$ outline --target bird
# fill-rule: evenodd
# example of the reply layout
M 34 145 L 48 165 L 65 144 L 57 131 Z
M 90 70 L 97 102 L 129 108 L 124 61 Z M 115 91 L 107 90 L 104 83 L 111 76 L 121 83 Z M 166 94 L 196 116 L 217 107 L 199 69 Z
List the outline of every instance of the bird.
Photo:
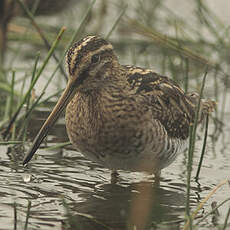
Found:
M 65 116 L 67 133 L 73 147 L 87 158 L 109 169 L 114 173 L 119 170 L 147 172 L 159 176 L 162 170 L 173 162 L 179 154 L 187 148 L 189 136 L 189 128 L 194 121 L 199 98 L 199 93 L 186 93 L 171 79 L 157 73 L 152 70 L 130 65 L 121 65 L 111 43 L 99 36 L 89 35 L 72 45 L 66 53 L 66 68 L 69 76 L 67 86 L 54 108 L 38 133 L 24 159 L 23 164 L 27 164 L 31 159 L 43 140 L 62 112 L 66 108 Z M 210 113 L 215 109 L 215 101 L 201 99 L 200 104 L 200 110 L 198 118 L 198 124 Z

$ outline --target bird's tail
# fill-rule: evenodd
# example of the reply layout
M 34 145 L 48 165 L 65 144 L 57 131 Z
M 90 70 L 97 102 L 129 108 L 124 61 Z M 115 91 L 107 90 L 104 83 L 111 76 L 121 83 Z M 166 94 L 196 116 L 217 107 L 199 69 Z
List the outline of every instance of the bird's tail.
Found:
M 215 110 L 217 103 L 215 101 L 211 100 L 209 100 L 201 99 L 199 114 L 199 117 L 198 121 L 199 123 L 209 114 Z M 196 105 L 197 106 L 199 99 L 199 94 L 195 93 L 188 93 L 187 95 L 193 104 L 195 108 Z
M 217 105 L 217 103 L 215 101 L 211 100 L 206 100 L 202 99 L 201 101 L 200 108 L 200 115 L 199 120 L 200 122 L 208 115 L 214 111 Z
M 208 101 L 202 101 L 202 113 L 206 114 L 205 115 L 210 113 L 214 111 L 216 107 L 217 103 L 216 102 L 211 100 L 206 100 Z

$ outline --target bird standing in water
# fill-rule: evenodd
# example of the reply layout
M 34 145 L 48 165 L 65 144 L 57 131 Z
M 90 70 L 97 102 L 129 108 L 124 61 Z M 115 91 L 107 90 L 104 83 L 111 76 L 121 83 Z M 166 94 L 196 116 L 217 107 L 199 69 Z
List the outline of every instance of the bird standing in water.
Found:
M 186 94 L 175 82 L 164 76 L 159 75 L 151 70 L 133 66 L 126 66 L 120 64 L 111 44 L 107 41 L 97 36 L 88 36 L 76 43 L 67 51 L 66 62 L 69 80 L 64 92 L 36 137 L 31 148 L 25 158 L 23 164 L 28 163 L 48 132 L 50 128 L 55 122 L 64 108 L 66 107 L 66 127 L 69 138 L 73 146 L 86 157 L 114 171 L 121 169 L 131 171 L 145 171 L 159 175 L 161 170 L 173 162 L 178 154 L 187 147 L 189 132 L 189 125 L 194 122 L 196 107 L 199 97 L 196 93 Z M 202 101 L 200 109 L 199 122 L 203 119 L 206 114 L 212 111 L 215 106 L 214 101 Z

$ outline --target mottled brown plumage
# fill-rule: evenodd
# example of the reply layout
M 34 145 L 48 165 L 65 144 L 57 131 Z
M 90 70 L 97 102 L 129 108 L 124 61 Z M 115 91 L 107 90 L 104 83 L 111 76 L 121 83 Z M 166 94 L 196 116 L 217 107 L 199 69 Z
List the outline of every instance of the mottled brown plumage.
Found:
M 95 36 L 88 36 L 73 45 L 68 52 L 66 58 L 67 69 L 69 74 L 69 81 L 67 87 L 62 96 L 36 138 L 32 147 L 24 161 L 25 164 L 30 160 L 36 150 L 47 133 L 50 126 L 55 122 L 63 108 L 67 105 L 66 114 L 66 125 L 69 138 L 75 148 L 87 157 L 113 170 L 122 169 L 134 171 L 146 171 L 158 174 L 161 169 L 169 165 L 176 157 L 186 147 L 189 134 L 189 125 L 194 121 L 196 105 L 198 101 L 198 94 L 185 94 L 183 90 L 174 82 L 168 78 L 157 74 L 151 70 L 141 68 L 132 66 L 124 66 L 119 63 L 111 44 L 102 38 Z M 205 115 L 215 107 L 215 103 L 211 101 L 203 101 L 202 99 L 199 120 L 201 121 Z

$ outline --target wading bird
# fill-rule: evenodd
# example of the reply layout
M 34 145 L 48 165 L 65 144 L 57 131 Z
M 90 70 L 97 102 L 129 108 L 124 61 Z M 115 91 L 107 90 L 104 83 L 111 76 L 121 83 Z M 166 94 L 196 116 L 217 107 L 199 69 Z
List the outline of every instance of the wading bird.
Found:
M 68 83 L 61 97 L 36 137 L 31 148 L 25 158 L 23 164 L 28 163 L 50 129 L 58 118 L 62 111 L 66 106 L 66 127 L 69 138 L 74 147 L 86 157 L 114 171 L 121 169 L 131 171 L 146 171 L 159 176 L 161 170 L 173 162 L 177 155 L 185 149 L 188 143 L 189 127 L 194 121 L 196 108 L 199 96 L 195 93 L 187 94 L 173 81 L 148 69 L 132 66 L 126 66 L 120 64 L 111 44 L 107 41 L 97 36 L 88 36 L 75 44 L 67 51 L 66 62 L 69 78 Z M 199 122 L 210 112 L 215 108 L 215 102 L 201 100 Z

